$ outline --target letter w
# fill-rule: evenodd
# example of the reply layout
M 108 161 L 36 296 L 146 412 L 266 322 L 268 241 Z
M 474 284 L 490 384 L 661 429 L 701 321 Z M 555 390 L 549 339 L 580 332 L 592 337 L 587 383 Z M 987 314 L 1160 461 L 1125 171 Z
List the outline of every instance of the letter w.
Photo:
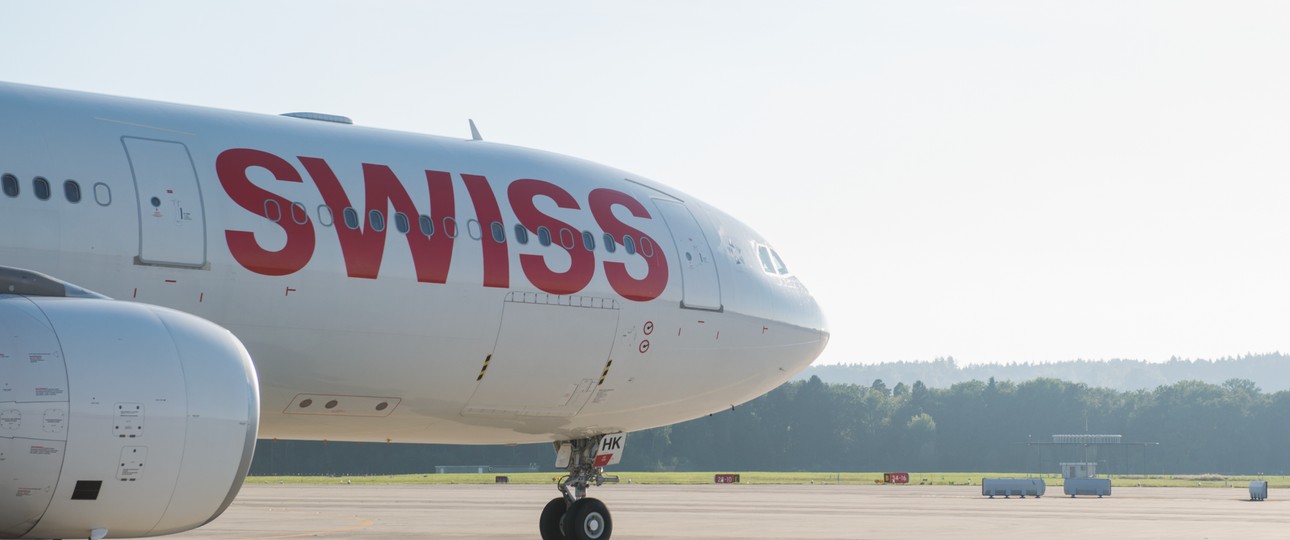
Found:
M 374 279 L 378 276 L 385 245 L 385 227 L 378 231 L 369 226 L 368 217 L 373 210 L 378 210 L 389 224 L 394 222 L 389 207 L 405 215 L 413 226 L 406 235 L 418 282 L 445 283 L 450 268 L 454 239 L 435 226 L 428 237 L 418 226 L 420 213 L 402 184 L 388 166 L 363 163 L 362 168 L 364 178 L 366 211 L 359 214 L 358 228 L 350 228 L 343 218 L 336 219 L 334 224 L 346 266 L 347 275 L 351 277 Z M 346 208 L 351 208 L 351 202 L 338 178 L 323 159 L 300 156 L 299 159 L 317 186 L 326 204 L 337 214 L 342 214 Z M 429 218 L 432 224 L 442 224 L 447 217 L 455 220 L 454 197 L 451 175 L 446 172 L 426 170 L 426 176 L 430 202 Z

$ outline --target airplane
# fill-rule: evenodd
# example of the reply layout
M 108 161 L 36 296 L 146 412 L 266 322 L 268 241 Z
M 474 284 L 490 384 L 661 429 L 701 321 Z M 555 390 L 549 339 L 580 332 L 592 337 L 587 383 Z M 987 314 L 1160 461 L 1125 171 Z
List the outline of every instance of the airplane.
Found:
M 614 479 L 603 471 L 621 458 L 626 433 L 680 422 L 733 408 L 782 384 L 815 360 L 830 338 L 821 308 L 768 241 L 735 218 L 680 191 L 621 170 L 564 155 L 483 141 L 472 120 L 470 140 L 361 127 L 343 116 L 318 113 L 252 114 L 0 82 L 0 500 L 0 538 L 127 538 L 173 534 L 208 524 L 230 506 L 247 473 L 257 438 L 468 444 L 552 443 L 564 474 L 538 522 L 542 539 L 609 540 L 614 525 L 606 505 L 586 492 Z

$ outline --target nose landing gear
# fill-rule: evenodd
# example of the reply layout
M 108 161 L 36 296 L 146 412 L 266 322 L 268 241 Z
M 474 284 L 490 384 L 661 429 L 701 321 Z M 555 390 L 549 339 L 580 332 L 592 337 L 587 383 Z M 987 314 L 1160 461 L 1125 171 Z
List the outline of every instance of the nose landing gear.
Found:
M 567 505 L 563 497 L 558 497 L 549 502 L 541 517 L 540 530 L 543 540 L 609 540 L 612 532 L 612 520 L 607 508 L 600 500 L 593 498 L 585 498 L 577 500 L 571 505 Z
M 613 526 L 611 516 L 605 504 L 597 499 L 586 496 L 587 488 L 592 485 L 598 486 L 608 483 L 618 483 L 618 477 L 604 475 L 603 466 L 617 462 L 621 452 L 624 435 L 619 433 L 556 443 L 557 455 L 557 466 L 563 465 L 568 472 L 557 485 L 562 495 L 552 500 L 544 507 L 539 520 L 539 528 L 542 540 L 610 540 Z

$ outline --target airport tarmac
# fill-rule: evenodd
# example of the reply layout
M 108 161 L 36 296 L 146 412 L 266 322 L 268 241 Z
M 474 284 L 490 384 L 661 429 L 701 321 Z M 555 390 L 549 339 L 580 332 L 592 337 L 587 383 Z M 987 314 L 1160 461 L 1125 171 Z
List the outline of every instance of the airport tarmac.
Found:
M 671 539 L 898 539 L 1027 538 L 1040 539 L 1149 538 L 1238 539 L 1284 537 L 1290 529 L 1290 494 L 1272 490 L 1267 501 L 1250 502 L 1245 488 L 1115 488 L 1111 498 L 1063 497 L 1059 486 L 1043 498 L 984 498 L 979 487 L 866 485 L 606 485 L 591 492 L 607 503 L 614 519 L 613 539 L 622 540 Z M 329 486 L 247 485 L 224 515 L 206 527 L 168 538 L 197 539 L 378 538 L 459 539 L 536 539 L 538 516 L 544 504 L 558 493 L 553 486 L 511 485 L 451 485 Z

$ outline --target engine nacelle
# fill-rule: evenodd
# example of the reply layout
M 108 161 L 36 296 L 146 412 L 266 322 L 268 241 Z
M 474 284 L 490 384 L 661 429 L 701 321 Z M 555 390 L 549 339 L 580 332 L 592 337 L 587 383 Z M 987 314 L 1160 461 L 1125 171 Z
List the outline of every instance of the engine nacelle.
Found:
M 239 340 L 226 330 L 204 319 L 161 307 L 102 299 L 15 296 L 0 294 L 0 538 L 88 538 L 104 532 L 114 538 L 165 535 L 191 529 L 211 521 L 225 510 L 241 487 L 251 461 L 258 426 L 259 404 L 258 382 L 249 355 Z

